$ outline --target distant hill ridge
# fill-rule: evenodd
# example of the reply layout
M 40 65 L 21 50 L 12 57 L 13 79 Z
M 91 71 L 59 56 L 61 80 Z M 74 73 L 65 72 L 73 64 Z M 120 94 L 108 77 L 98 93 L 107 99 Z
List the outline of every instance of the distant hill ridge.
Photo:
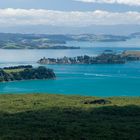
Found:
M 80 49 L 72 46 L 67 46 L 66 43 L 68 41 L 86 41 L 95 42 L 93 41 L 106 42 L 123 41 L 127 41 L 125 40 L 129 39 L 129 36 L 108 35 L 102 34 L 94 35 L 96 34 L 78 34 L 80 35 L 68 34 L 64 35 L 64 34 L 51 35 L 47 34 L 24 34 L 16 33 L 18 34 L 10 33 L 0 33 L 0 48 L 3 49 Z

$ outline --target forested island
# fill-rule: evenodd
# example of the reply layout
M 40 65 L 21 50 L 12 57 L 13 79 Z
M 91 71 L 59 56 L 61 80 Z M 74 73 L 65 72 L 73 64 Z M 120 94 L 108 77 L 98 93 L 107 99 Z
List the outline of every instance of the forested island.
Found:
M 45 58 L 45 57 L 43 58 L 38 61 L 37 62 L 37 63 L 42 64 L 124 64 L 129 61 L 136 61 L 140 60 L 140 51 L 124 51 L 123 53 L 119 54 L 114 53 L 112 50 L 105 50 L 103 53 L 95 57 L 89 56 L 88 55 L 73 57 L 66 57 L 66 56 L 62 58 Z
M 58 59 L 52 58 L 45 58 L 45 57 L 39 60 L 38 63 L 41 64 L 124 64 L 125 62 L 126 61 L 119 56 L 121 55 L 109 55 L 103 54 L 101 55 L 96 57 L 88 56 L 88 55 L 73 57 L 66 57 L 66 56 L 62 58 L 56 58 Z
M 26 65 L 28 66 L 21 66 L 9 67 L 1 68 L 0 71 L 0 82 L 9 81 L 22 80 L 26 80 L 41 79 L 53 79 L 55 78 L 55 74 L 52 69 L 49 69 L 45 67 L 41 66 L 37 68 L 34 68 L 30 65 Z

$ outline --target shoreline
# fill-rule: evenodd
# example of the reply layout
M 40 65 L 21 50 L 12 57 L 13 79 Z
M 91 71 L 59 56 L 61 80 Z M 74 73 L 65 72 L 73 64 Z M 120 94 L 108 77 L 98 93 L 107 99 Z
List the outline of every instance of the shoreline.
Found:
M 123 95 L 122 96 L 120 95 L 116 96 L 118 95 L 112 96 L 114 95 L 110 96 L 104 96 L 90 95 L 85 95 L 73 93 L 69 94 L 58 93 L 57 95 L 57 93 L 53 93 L 41 92 L 22 92 L 24 93 L 20 92 L 16 93 L 15 92 L 11 93 L 13 92 L 9 92 L 1 93 L 0 91 L 0 96 L 3 95 L 12 95 L 19 96 L 17 95 L 21 96 L 20 95 L 24 96 L 25 95 L 44 95 L 45 96 L 49 95 L 56 96 L 54 95 L 59 96 L 74 97 L 88 97 L 95 98 L 93 97 L 98 98 L 140 98 L 140 94 L 139 96 L 135 96 Z

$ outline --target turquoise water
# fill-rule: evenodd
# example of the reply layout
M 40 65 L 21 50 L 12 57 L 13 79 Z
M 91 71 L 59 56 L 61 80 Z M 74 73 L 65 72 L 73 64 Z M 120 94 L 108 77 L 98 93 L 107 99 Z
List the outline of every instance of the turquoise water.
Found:
M 45 67 L 53 68 L 57 76 L 56 80 L 37 80 L 33 81 L 33 80 L 29 81 L 11 82 L 0 83 L 0 94 L 11 93 L 44 93 L 67 94 L 85 95 L 100 96 L 140 96 L 140 62 L 132 62 L 127 64 L 101 65 L 48 65 Z M 0 50 L 0 67 L 7 66 L 23 64 L 31 64 L 37 67 L 36 61 L 42 57 L 46 56 L 47 57 L 54 57 L 69 56 L 84 55 L 82 54 L 96 55 L 103 51 L 103 50 L 108 48 L 113 49 L 116 51 L 119 51 L 131 49 L 140 50 L 136 41 L 131 48 L 130 43 L 126 44 L 122 47 L 110 47 L 114 45 L 114 43 L 110 44 L 111 43 L 104 43 L 105 48 L 101 42 L 101 47 L 92 47 L 86 48 L 90 43 L 88 44 L 80 42 L 83 47 L 81 50 Z M 79 43 L 73 42 L 68 42 L 74 45 L 78 47 Z M 94 44 L 95 46 L 99 45 L 98 44 Z M 108 45 L 109 47 L 105 47 Z
M 105 96 L 139 96 L 140 94 L 140 62 L 130 63 L 123 65 L 60 65 L 46 66 L 54 69 L 57 75 L 57 79 L 55 80 L 43 80 L 29 81 L 1 83 L 0 85 L 1 93 L 32 93 L 30 92 L 39 93 L 39 92 L 43 93 L 48 92 L 46 93 L 67 94 L 77 94 L 84 95 Z

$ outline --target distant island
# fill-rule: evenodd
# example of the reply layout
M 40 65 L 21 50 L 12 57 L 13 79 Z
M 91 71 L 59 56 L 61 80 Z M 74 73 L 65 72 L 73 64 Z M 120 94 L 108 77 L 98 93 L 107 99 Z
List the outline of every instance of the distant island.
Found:
M 67 46 L 63 46 L 59 45 L 60 46 L 54 46 L 46 48 L 47 47 L 38 48 L 41 49 L 80 49 L 80 47 Z
M 105 50 L 101 55 L 94 57 L 86 55 L 82 56 L 72 57 L 66 57 L 66 56 L 62 58 L 45 58 L 45 57 L 41 59 L 38 61 L 37 62 L 37 63 L 42 64 L 124 64 L 128 61 L 135 61 L 140 60 L 140 51 L 125 51 L 121 54 L 117 54 L 115 53 L 111 50 Z
M 80 49 L 80 47 L 70 46 L 69 47 L 66 43 L 69 41 L 79 41 L 96 42 L 110 42 L 125 41 L 133 37 L 135 37 L 133 34 L 130 36 L 109 35 L 100 34 L 98 35 L 92 34 L 88 34 L 70 35 L 72 34 L 64 35 L 59 34 L 61 35 L 38 34 L 31 34 L 7 33 L 0 33 L 0 49 Z
M 30 65 L 26 65 L 28 66 L 21 66 L 9 67 L 5 67 L 1 69 L 0 70 L 0 82 L 8 81 L 23 80 L 28 80 L 43 79 L 53 79 L 55 78 L 55 74 L 52 69 L 49 69 L 45 67 L 41 66 L 37 68 L 34 68 Z

